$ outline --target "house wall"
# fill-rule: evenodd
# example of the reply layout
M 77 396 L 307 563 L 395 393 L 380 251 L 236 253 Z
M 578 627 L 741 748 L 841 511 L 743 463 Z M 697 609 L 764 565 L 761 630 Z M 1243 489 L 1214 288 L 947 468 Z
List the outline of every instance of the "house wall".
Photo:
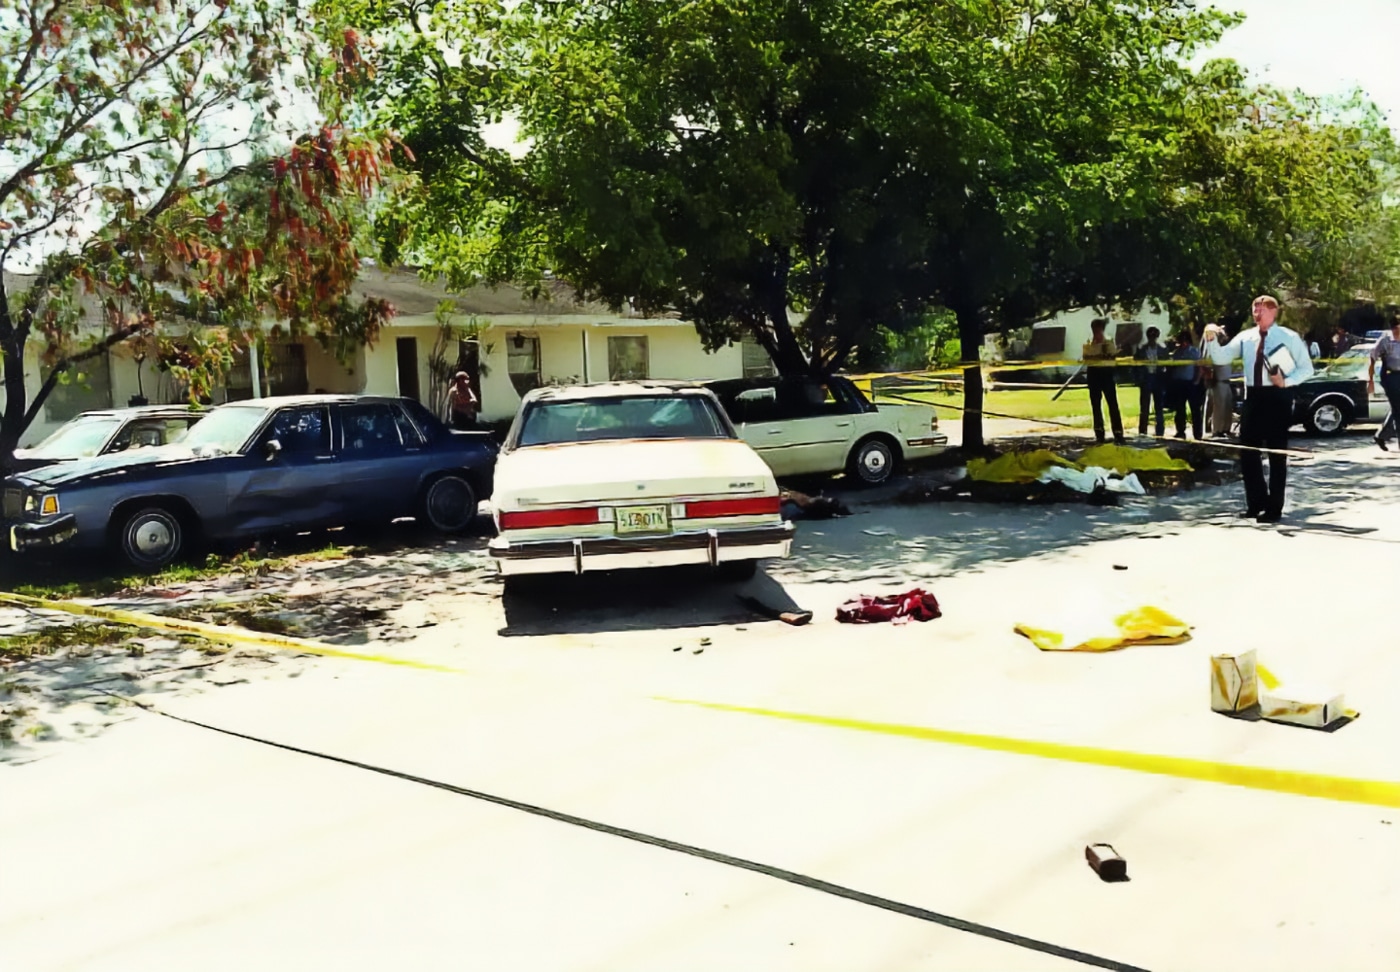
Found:
M 503 421 L 513 417 L 521 401 L 509 374 L 509 350 L 517 333 L 539 341 L 539 367 L 542 384 L 609 381 L 607 337 L 642 336 L 647 338 L 649 377 L 659 379 L 700 380 L 743 376 L 743 350 L 736 344 L 709 355 L 704 351 L 697 333 L 688 324 L 635 322 L 617 323 L 490 323 L 481 334 L 481 419 L 488 422 Z M 364 357 L 362 392 L 380 394 L 401 394 L 398 384 L 396 338 L 416 338 L 421 396 L 425 404 L 431 403 L 431 381 L 427 360 L 436 337 L 436 327 L 391 325 Z
M 349 394 L 360 393 L 365 389 L 366 352 L 363 347 L 356 350 L 345 363 L 340 361 L 333 353 L 322 348 L 321 344 L 313 338 L 307 338 L 301 342 L 305 348 L 308 386 L 312 392 L 320 391 Z
M 1159 328 L 1164 340 L 1170 331 L 1170 316 L 1165 310 L 1158 312 L 1145 304 L 1134 314 L 1127 315 L 1117 312 L 1106 315 L 1092 308 L 1081 308 L 1063 313 L 1049 320 L 1035 324 L 1033 330 L 1063 326 L 1065 330 L 1064 349 L 1060 352 L 1051 352 L 1037 357 L 1049 359 L 1079 360 L 1082 352 L 1082 347 L 1090 338 L 1092 320 L 1106 316 L 1110 322 L 1107 332 L 1109 339 L 1115 339 L 1115 325 L 1120 322 L 1137 322 L 1142 324 L 1143 331 L 1152 326 Z

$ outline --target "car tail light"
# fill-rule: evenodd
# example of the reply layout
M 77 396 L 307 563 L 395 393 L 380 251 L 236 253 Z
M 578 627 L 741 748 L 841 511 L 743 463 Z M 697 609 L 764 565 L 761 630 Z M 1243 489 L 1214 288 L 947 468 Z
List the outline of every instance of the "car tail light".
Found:
M 686 517 L 691 518 L 708 518 L 734 516 L 778 514 L 780 507 L 780 501 L 777 495 L 754 498 L 692 502 L 686 504 Z
M 500 528 L 504 530 L 575 526 L 600 523 L 600 510 L 595 507 L 588 507 L 501 513 Z

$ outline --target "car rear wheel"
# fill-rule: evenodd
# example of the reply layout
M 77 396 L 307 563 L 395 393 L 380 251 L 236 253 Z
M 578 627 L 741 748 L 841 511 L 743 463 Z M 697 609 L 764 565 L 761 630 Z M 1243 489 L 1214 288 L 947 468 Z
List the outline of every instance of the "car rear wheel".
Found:
M 140 570 L 159 570 L 174 562 L 184 550 L 184 530 L 179 518 L 169 510 L 162 507 L 148 507 L 134 511 L 122 522 L 118 536 L 121 553 L 128 563 Z
M 1342 407 L 1330 399 L 1311 404 L 1303 422 L 1310 433 L 1332 437 L 1339 434 L 1347 427 L 1348 415 Z
M 876 486 L 885 483 L 893 474 L 896 460 L 893 450 L 888 442 L 880 438 L 871 438 L 858 443 L 848 459 L 847 474 L 853 479 L 866 486 Z
M 425 487 L 420 502 L 420 515 L 433 529 L 447 533 L 461 532 L 469 526 L 477 514 L 477 499 L 470 483 L 458 474 L 446 474 L 435 479 Z

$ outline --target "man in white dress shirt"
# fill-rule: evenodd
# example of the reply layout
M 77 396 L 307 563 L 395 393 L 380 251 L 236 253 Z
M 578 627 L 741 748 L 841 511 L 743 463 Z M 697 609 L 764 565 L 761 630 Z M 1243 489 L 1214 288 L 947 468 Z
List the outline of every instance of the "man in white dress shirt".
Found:
M 1246 395 L 1241 419 L 1240 442 L 1245 447 L 1240 459 L 1246 498 L 1246 509 L 1240 515 L 1266 524 L 1281 520 L 1286 486 L 1288 433 L 1293 420 L 1293 388 L 1314 373 L 1307 345 L 1297 333 L 1276 323 L 1280 305 L 1274 297 L 1265 294 L 1254 300 L 1252 310 L 1256 328 L 1245 329 L 1223 347 L 1212 338 L 1206 345 L 1212 364 L 1228 366 L 1237 358 L 1243 358 Z M 1270 475 L 1266 483 L 1263 473 L 1262 454 L 1257 449 L 1275 450 L 1269 453 Z

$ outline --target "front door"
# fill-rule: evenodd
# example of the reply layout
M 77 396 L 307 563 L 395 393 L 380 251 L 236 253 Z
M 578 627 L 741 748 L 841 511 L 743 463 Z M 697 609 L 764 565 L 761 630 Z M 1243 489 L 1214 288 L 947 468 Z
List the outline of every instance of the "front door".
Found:
M 413 337 L 399 337 L 396 341 L 398 384 L 399 395 L 421 402 L 421 393 L 418 362 L 417 340 Z
M 327 406 L 299 406 L 280 409 L 249 452 L 247 470 L 230 477 L 229 514 L 235 531 L 253 533 L 291 530 L 342 523 L 347 519 L 343 493 L 337 488 L 340 477 L 336 453 L 332 446 L 330 415 Z M 276 449 L 268 444 L 276 440 Z

